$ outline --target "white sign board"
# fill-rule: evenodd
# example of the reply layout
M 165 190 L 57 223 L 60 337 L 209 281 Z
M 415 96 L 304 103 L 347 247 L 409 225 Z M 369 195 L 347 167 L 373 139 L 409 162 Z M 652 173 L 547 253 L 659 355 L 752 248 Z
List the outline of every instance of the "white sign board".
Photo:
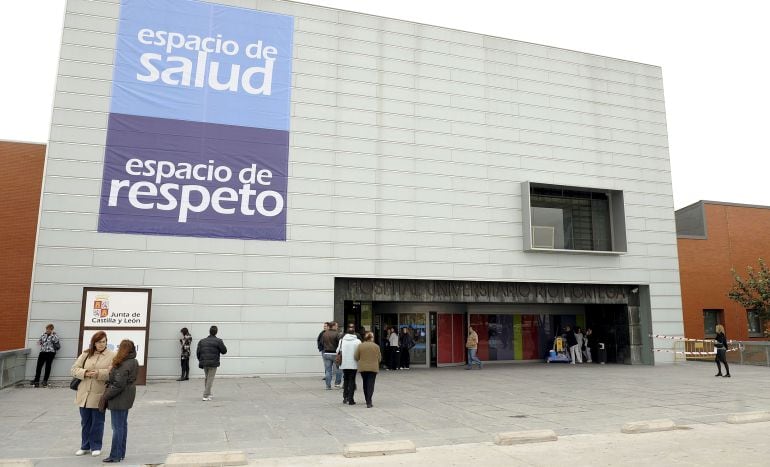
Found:
M 100 290 L 89 290 L 86 295 L 84 325 L 86 327 L 99 327 L 103 328 L 116 327 L 132 327 L 143 328 L 147 327 L 148 293 L 144 291 L 122 291 Z
M 137 354 L 136 358 L 140 366 L 143 366 L 145 361 L 146 333 L 145 329 L 139 330 L 132 330 L 112 329 L 107 328 L 103 329 L 83 329 L 83 351 L 88 350 L 92 336 L 99 331 L 104 331 L 107 335 L 107 348 L 113 352 L 117 352 L 120 342 L 126 338 L 134 342 Z

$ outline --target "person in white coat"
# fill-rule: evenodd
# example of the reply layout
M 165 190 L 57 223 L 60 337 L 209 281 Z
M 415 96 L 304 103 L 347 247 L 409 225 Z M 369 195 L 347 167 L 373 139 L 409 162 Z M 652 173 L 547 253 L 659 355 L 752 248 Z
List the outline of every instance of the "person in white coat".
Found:
M 355 383 L 358 365 L 355 359 L 355 352 L 361 342 L 356 335 L 354 325 L 350 324 L 348 327 L 344 336 L 339 343 L 338 352 L 341 352 L 342 361 L 339 366 L 343 371 L 343 404 L 355 405 L 354 395 L 356 387 Z
M 578 363 L 583 363 L 583 357 L 582 359 L 583 354 L 582 354 L 584 346 L 584 335 L 580 327 L 576 327 L 575 332 L 575 336 L 577 343 L 577 347 L 576 354 Z

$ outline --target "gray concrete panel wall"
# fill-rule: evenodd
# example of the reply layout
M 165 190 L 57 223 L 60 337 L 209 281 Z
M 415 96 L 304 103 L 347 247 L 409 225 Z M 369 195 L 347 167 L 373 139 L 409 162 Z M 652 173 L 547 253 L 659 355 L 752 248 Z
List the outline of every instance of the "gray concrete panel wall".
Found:
M 63 338 L 62 356 L 75 356 L 83 286 L 148 287 L 154 289 L 148 365 L 150 378 L 177 374 L 177 330 L 186 325 L 197 341 L 212 323 L 218 324 L 230 350 L 221 370 L 222 374 L 289 374 L 321 371 L 314 341 L 322 321 L 332 318 L 335 276 L 496 281 L 631 284 L 649 285 L 653 333 L 682 335 L 681 305 L 662 75 L 659 67 L 444 28 L 277 0 L 228 1 L 220 3 L 295 16 L 287 234 L 285 242 L 105 234 L 96 231 L 119 2 L 104 0 L 68 0 L 44 185 L 28 335 L 31 347 L 42 324 L 54 321 Z M 524 253 L 520 186 L 523 181 L 624 191 L 628 253 L 617 256 Z M 61 358 L 54 373 L 64 376 L 68 364 Z M 671 361 L 669 354 L 657 353 L 656 361 Z

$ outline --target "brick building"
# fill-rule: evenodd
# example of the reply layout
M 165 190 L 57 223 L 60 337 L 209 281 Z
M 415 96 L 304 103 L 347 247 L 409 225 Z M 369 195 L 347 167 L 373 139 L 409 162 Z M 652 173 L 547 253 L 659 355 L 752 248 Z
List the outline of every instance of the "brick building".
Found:
M 41 144 L 0 141 L 0 160 L 4 166 L 0 174 L 0 226 L 2 226 L 3 253 L 0 257 L 0 280 L 3 285 L 0 289 L 0 301 L 2 308 L 0 323 L 0 351 L 26 347 L 25 335 L 35 243 L 40 195 L 46 146 Z
M 727 296 L 733 282 L 731 269 L 735 269 L 744 278 L 747 266 L 757 267 L 759 258 L 770 259 L 770 207 L 708 201 L 700 201 L 675 212 L 678 242 L 679 262 L 685 336 L 693 338 L 713 337 L 715 324 L 724 324 L 729 339 L 744 340 L 763 338 L 763 324 L 753 312 L 746 310 Z

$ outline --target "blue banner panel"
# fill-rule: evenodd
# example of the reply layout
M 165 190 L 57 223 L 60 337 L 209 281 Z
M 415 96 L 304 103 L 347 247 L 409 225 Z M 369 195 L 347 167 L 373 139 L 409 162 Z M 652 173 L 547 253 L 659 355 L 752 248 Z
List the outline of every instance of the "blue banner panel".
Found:
M 283 130 L 289 130 L 289 116 L 293 30 L 293 17 L 244 9 L 186 0 L 123 0 L 120 15 L 111 109 L 115 113 Z
M 293 17 L 187 0 L 122 0 L 111 104 L 108 126 L 98 228 L 100 232 L 274 240 L 286 240 L 286 212 Z
M 99 232 L 131 233 L 275 240 L 285 240 L 288 133 L 284 131 L 110 114 L 100 208 Z

